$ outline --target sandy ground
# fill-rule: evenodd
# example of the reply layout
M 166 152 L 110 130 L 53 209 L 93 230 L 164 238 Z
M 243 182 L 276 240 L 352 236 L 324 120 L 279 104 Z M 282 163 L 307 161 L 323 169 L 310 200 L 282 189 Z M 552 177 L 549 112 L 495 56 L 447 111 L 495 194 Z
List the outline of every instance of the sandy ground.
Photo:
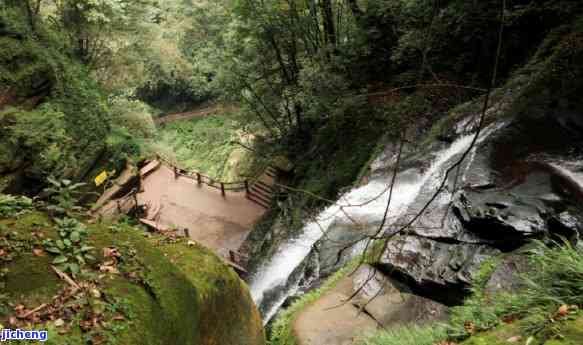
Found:
M 358 309 L 350 302 L 344 303 L 352 293 L 352 277 L 345 277 L 339 282 L 337 286 L 328 292 L 324 293 L 317 301 L 303 310 L 296 319 L 293 326 L 295 336 L 298 341 L 299 345 L 350 345 L 362 335 L 377 329 L 377 323 L 365 313 L 359 313 Z
M 220 191 L 203 184 L 199 187 L 196 181 L 182 176 L 175 178 L 173 170 L 162 164 L 158 169 L 147 176 L 143 182 L 143 192 L 138 194 L 138 201 L 140 205 L 148 205 L 151 210 L 159 211 L 157 215 L 153 220 L 162 225 L 168 227 L 187 228 L 192 239 L 224 255 L 230 250 L 236 251 L 241 245 L 251 230 L 252 226 L 265 211 L 265 209 L 247 199 L 244 192 L 227 192 L 224 198 Z

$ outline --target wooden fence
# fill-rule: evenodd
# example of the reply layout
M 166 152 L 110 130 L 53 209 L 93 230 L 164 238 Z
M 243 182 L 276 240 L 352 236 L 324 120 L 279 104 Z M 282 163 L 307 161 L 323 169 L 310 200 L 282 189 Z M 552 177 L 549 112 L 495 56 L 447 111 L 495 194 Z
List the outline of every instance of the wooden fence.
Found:
M 198 186 L 203 184 L 220 191 L 223 197 L 226 197 L 226 191 L 241 192 L 245 191 L 246 197 L 250 200 L 268 209 L 272 199 L 277 192 L 273 186 L 270 186 L 260 180 L 261 174 L 258 174 L 255 178 L 234 182 L 226 182 L 220 181 L 196 171 L 187 171 L 177 167 L 172 163 L 158 155 L 159 160 L 172 168 L 176 178 L 180 176 L 197 181 Z M 274 178 L 276 177 L 276 169 L 270 166 L 265 168 L 265 173 Z

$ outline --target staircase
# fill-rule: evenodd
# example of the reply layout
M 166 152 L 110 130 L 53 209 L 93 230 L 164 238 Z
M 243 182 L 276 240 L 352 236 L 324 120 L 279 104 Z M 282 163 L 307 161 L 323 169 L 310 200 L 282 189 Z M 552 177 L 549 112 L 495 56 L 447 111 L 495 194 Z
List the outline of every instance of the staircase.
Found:
M 274 186 L 278 173 L 276 169 L 270 166 L 268 166 L 261 176 L 250 186 L 246 194 L 247 198 L 257 204 L 265 208 L 269 208 L 275 195 L 277 194 L 277 188 Z

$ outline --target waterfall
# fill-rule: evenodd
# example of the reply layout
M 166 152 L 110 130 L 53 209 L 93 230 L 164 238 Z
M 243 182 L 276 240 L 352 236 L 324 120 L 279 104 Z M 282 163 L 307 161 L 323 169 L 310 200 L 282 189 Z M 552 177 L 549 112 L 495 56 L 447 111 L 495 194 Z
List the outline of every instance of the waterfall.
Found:
M 550 167 L 554 169 L 558 175 L 563 177 L 566 180 L 570 182 L 572 188 L 582 195 L 583 195 L 583 165 L 580 160 L 570 161 L 565 160 L 558 162 L 551 162 L 547 163 Z
M 293 281 L 294 272 L 302 263 L 311 251 L 313 246 L 326 232 L 333 223 L 360 222 L 372 223 L 381 221 L 388 201 L 391 176 L 384 176 L 373 179 L 367 184 L 344 194 L 337 203 L 329 206 L 318 215 L 315 220 L 308 222 L 304 227 L 299 237 L 290 239 L 279 247 L 276 253 L 258 269 L 257 274 L 250 280 L 250 286 L 252 297 L 262 312 L 265 324 L 270 320 L 285 301 L 287 297 L 298 290 L 298 281 Z M 465 151 L 472 141 L 474 134 L 469 134 L 459 138 L 448 147 L 435 153 L 431 165 L 424 172 L 420 173 L 415 169 L 410 169 L 399 174 L 395 183 L 389 211 L 388 226 L 404 213 L 424 186 L 437 186 L 443 177 L 448 163 Z M 483 141 L 486 137 L 503 125 L 496 126 L 492 125 L 485 129 L 480 136 L 479 141 Z M 278 290 L 275 298 L 265 298 L 267 294 Z

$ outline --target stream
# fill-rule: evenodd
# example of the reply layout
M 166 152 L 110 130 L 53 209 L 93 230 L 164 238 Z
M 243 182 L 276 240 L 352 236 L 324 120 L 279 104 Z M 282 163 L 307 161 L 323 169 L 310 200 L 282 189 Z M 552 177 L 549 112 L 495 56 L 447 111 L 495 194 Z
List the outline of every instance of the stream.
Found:
M 388 199 L 392 173 L 384 173 L 373 176 L 366 185 L 356 188 L 341 196 L 337 203 L 326 208 L 315 219 L 308 222 L 303 228 L 300 236 L 286 240 L 279 248 L 274 255 L 261 264 L 255 275 L 250 278 L 251 293 L 263 316 L 264 324 L 268 323 L 282 306 L 288 297 L 297 293 L 300 289 L 301 271 L 315 244 L 328 232 L 333 225 L 352 223 L 379 224 L 383 217 Z M 387 220 L 385 227 L 387 228 L 396 222 L 407 210 L 422 190 L 435 190 L 447 170 L 471 144 L 474 134 L 470 133 L 461 136 L 447 147 L 428 153 L 426 162 L 431 162 L 426 169 L 410 168 L 398 174 L 394 187 Z M 482 131 L 479 141 L 483 140 L 505 124 L 500 123 L 491 125 Z M 396 155 L 379 163 L 386 168 L 395 163 Z M 470 152 L 466 160 L 472 160 L 475 152 Z M 355 249 L 352 254 L 357 255 L 359 250 Z M 354 248 L 362 248 L 362 245 Z

